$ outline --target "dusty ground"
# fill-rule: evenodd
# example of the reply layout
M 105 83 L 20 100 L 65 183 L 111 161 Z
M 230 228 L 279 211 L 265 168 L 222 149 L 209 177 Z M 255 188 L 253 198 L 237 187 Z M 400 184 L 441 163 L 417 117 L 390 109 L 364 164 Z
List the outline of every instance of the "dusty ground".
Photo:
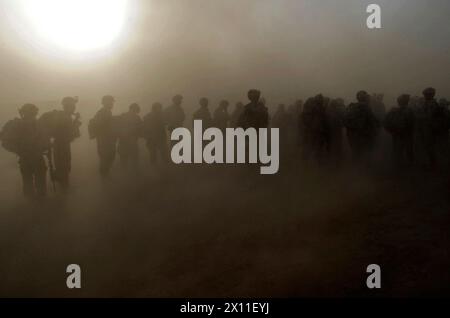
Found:
M 294 166 L 295 160 L 283 164 L 280 174 L 275 176 L 258 176 L 257 171 L 233 167 L 173 167 L 166 169 L 152 169 L 143 161 L 143 172 L 136 180 L 120 173 L 116 167 L 114 181 L 103 188 L 97 177 L 94 157 L 75 157 L 73 194 L 66 196 L 51 194 L 47 201 L 40 203 L 26 202 L 21 198 L 19 178 L 14 156 L 2 154 L 1 166 L 4 180 L 0 188 L 0 296 L 121 297 L 219 297 L 352 296 L 425 296 L 450 294 L 450 256 L 448 250 L 450 239 L 449 187 L 447 173 L 418 171 L 401 173 L 385 168 L 360 171 L 346 167 L 338 170 L 310 165 Z M 368 291 L 365 286 L 367 264 L 382 265 L 382 291 Z M 65 283 L 67 265 L 74 263 L 82 266 L 82 289 L 78 291 L 67 290 Z M 76 144 L 74 152 L 96 154 L 92 143 Z

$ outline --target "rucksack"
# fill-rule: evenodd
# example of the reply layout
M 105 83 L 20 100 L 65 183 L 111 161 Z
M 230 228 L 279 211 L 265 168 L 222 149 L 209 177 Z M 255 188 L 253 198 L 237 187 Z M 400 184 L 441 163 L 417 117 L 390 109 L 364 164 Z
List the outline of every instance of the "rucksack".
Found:
M 50 137 L 56 137 L 57 133 L 58 118 L 59 112 L 60 111 L 54 110 L 45 113 L 41 115 L 38 121 L 39 126 L 41 127 L 46 135 Z
M 20 135 L 19 137 L 20 121 L 22 121 L 18 118 L 9 121 L 5 124 L 0 133 L 0 138 L 2 147 L 6 150 L 13 153 L 18 153 Z

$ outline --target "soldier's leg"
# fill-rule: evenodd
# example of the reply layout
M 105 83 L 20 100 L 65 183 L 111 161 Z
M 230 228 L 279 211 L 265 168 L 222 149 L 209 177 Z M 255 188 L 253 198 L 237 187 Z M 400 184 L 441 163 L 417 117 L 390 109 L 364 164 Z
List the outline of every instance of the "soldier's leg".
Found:
M 69 176 L 71 168 L 71 154 L 70 143 L 63 143 L 59 144 L 55 144 L 54 151 L 54 156 L 55 172 L 57 180 L 61 186 L 63 190 L 67 190 L 69 187 Z
M 30 164 L 23 159 L 22 158 L 19 162 L 23 185 L 23 192 L 24 196 L 29 197 L 35 196 L 35 192 L 33 178 L 33 170 Z
M 36 164 L 34 168 L 34 183 L 36 190 L 37 195 L 41 197 L 46 196 L 47 192 L 47 168 L 43 157 L 40 160 L 36 162 Z

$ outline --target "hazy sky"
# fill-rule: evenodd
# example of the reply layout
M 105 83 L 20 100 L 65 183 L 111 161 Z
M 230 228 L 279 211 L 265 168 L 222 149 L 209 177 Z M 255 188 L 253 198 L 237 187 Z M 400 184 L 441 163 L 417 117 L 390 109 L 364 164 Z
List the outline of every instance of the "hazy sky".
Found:
M 216 99 L 227 97 L 233 101 L 243 98 L 248 88 L 259 87 L 270 103 L 289 102 L 293 99 L 321 92 L 334 96 L 353 97 L 355 91 L 361 89 L 386 93 L 390 97 L 406 92 L 417 94 L 426 86 L 435 86 L 441 94 L 450 95 L 450 2 L 446 0 L 374 0 L 370 1 L 348 0 L 129 0 L 130 8 L 124 36 L 113 48 L 100 57 L 79 59 L 56 54 L 26 39 L 27 30 L 13 11 L 15 0 L 0 0 L 0 91 L 2 100 L 22 102 L 29 100 L 57 99 L 64 95 L 78 95 L 82 98 L 91 98 L 109 93 L 144 100 L 158 99 L 167 102 L 172 94 L 180 92 L 193 102 L 200 96 L 206 95 Z M 382 30 L 367 30 L 365 23 L 367 17 L 366 8 L 369 3 L 379 3 L 382 8 Z

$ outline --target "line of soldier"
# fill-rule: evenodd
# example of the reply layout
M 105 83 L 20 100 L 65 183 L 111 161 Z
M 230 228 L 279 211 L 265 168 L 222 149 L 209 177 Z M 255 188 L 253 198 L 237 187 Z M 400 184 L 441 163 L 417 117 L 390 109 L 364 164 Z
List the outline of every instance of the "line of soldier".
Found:
M 342 158 L 344 129 L 355 161 L 362 161 L 374 148 L 382 126 L 392 135 L 396 163 L 400 165 L 410 165 L 414 162 L 415 138 L 420 140 L 431 164 L 435 166 L 438 144 L 449 144 L 450 114 L 448 109 L 449 103 L 444 99 L 437 103 L 435 98 L 436 92 L 432 87 L 423 91 L 423 98 L 411 99 L 409 95 L 401 95 L 398 99 L 398 105 L 386 113 L 382 95 L 370 95 L 364 91 L 357 92 L 357 102 L 346 107 L 342 99 L 330 99 L 320 94 L 304 102 L 300 100 L 286 110 L 284 105 L 279 106 L 271 121 L 271 127 L 280 128 L 282 144 L 289 139 L 297 139 L 302 149 L 303 159 L 313 158 L 319 162 L 325 158 L 331 158 L 337 161 Z M 67 97 L 62 100 L 63 109 L 45 113 L 38 118 L 38 108 L 32 104 L 24 104 L 19 111 L 20 117 L 6 123 L 0 134 L 2 145 L 6 150 L 17 154 L 23 182 L 23 191 L 26 197 L 45 197 L 47 189 L 47 169 L 53 185 L 57 182 L 65 193 L 69 188 L 69 178 L 71 167 L 71 143 L 80 136 L 81 117 L 76 111 L 77 98 Z M 174 129 L 183 126 L 186 118 L 182 105 L 183 98 L 180 94 L 173 97 L 171 105 L 164 110 L 160 103 L 153 103 L 151 112 L 140 119 L 140 105 L 134 103 L 129 106 L 129 111 L 118 116 L 113 116 L 114 97 L 108 95 L 102 98 L 102 107 L 88 123 L 89 138 L 96 140 L 99 159 L 99 172 L 102 179 L 107 179 L 118 152 L 123 168 L 137 171 L 139 155 L 138 139 L 145 138 L 151 163 L 168 162 L 168 137 Z M 228 111 L 229 102 L 223 100 L 212 116 L 209 107 L 208 98 L 200 98 L 200 108 L 193 115 L 193 120 L 202 120 L 205 128 L 213 126 L 224 130 L 228 127 L 265 128 L 269 126 L 269 113 L 260 91 L 253 89 L 248 92 L 249 103 L 245 106 L 239 102 L 231 115 Z
M 299 101 L 293 109 L 297 112 L 299 139 L 302 145 L 303 158 L 308 159 L 312 157 L 319 162 L 330 159 L 336 162 L 342 159 L 344 130 L 345 129 L 354 162 L 367 163 L 380 140 L 382 127 L 392 136 L 394 161 L 397 167 L 411 166 L 415 161 L 416 153 L 423 152 L 430 167 L 435 167 L 437 163 L 437 152 L 443 152 L 445 156 L 449 157 L 450 139 L 449 141 L 450 120 L 449 103 L 446 99 L 436 100 L 436 92 L 434 88 L 428 88 L 423 91 L 423 98 L 416 97 L 412 98 L 406 94 L 399 96 L 397 100 L 398 105 L 387 112 L 383 100 L 383 95 L 377 94 L 371 96 L 365 91 L 358 92 L 356 98 L 358 102 L 350 104 L 346 107 L 342 99 L 331 99 L 318 95 L 307 100 L 304 105 Z M 285 125 L 291 115 L 286 112 L 283 105 L 280 105 L 271 124 L 280 126 Z

